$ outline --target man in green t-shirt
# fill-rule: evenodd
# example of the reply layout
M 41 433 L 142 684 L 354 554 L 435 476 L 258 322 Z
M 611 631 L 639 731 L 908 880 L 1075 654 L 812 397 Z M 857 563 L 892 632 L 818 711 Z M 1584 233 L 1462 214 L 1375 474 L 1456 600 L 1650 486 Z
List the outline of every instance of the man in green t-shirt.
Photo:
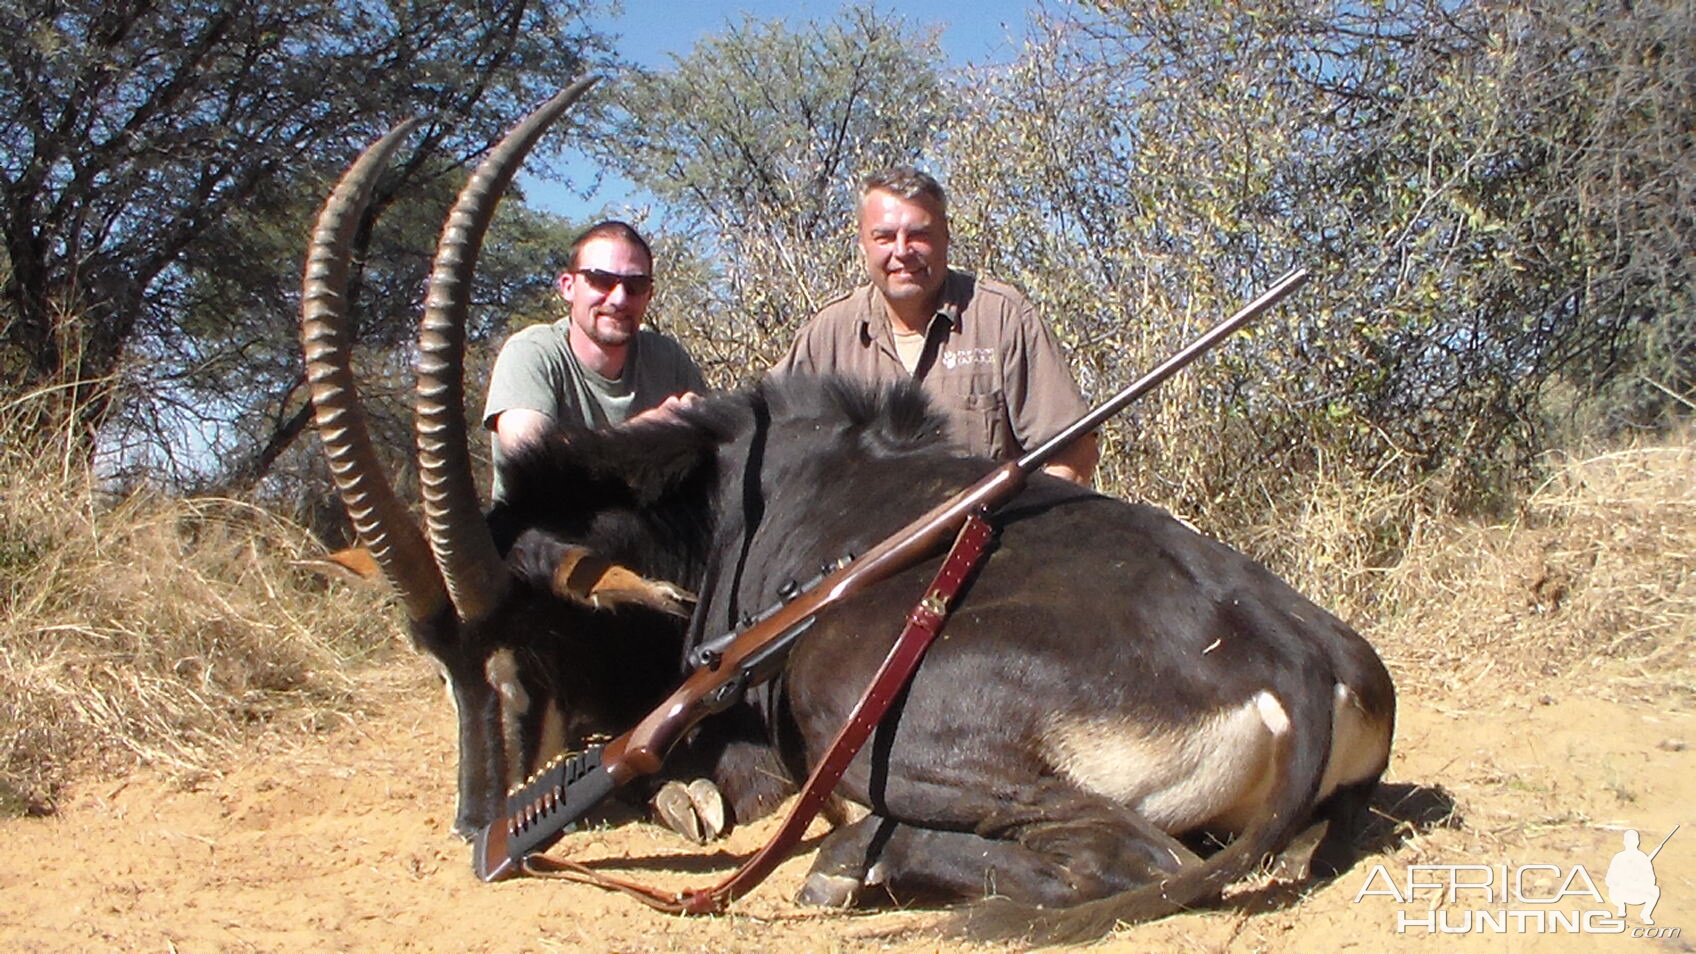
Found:
M 502 495 L 500 468 L 506 455 L 555 426 L 606 427 L 651 414 L 666 413 L 707 388 L 700 370 L 675 340 L 640 326 L 653 293 L 653 256 L 647 243 L 629 224 L 607 220 L 585 230 L 572 243 L 569 266 L 556 280 L 569 314 L 554 323 L 523 328 L 505 342 L 493 367 L 483 421 L 493 433 L 494 497 Z
M 483 421 L 493 434 L 495 500 L 502 495 L 501 466 L 506 454 L 560 425 L 599 428 L 621 424 L 645 416 L 665 414 L 688 403 L 707 388 L 701 372 L 677 341 L 641 326 L 653 289 L 653 256 L 648 244 L 627 222 L 605 221 L 588 228 L 572 242 L 568 267 L 556 281 L 569 315 L 552 323 L 521 328 L 504 343 L 492 370 Z M 725 827 L 725 807 L 711 780 L 697 779 L 686 785 L 680 780 L 668 780 L 650 800 L 657 820 L 700 843 L 718 836 Z

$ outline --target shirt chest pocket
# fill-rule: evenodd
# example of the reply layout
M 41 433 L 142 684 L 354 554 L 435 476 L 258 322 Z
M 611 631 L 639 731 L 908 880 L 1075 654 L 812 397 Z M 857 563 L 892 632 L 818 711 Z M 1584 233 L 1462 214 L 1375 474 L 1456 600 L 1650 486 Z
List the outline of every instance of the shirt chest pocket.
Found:
M 978 389 L 971 388 L 972 382 L 958 382 L 959 387 L 950 389 L 937 397 L 948 420 L 950 438 L 973 454 L 1001 459 L 1012 456 L 1005 396 L 1000 390 L 977 382 Z

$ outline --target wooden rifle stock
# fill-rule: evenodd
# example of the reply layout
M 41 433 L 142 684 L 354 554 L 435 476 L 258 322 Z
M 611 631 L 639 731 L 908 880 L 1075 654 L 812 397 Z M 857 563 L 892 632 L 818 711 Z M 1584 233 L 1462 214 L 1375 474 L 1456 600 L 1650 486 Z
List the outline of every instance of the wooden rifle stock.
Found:
M 854 559 L 841 561 L 814 585 L 761 616 L 688 676 L 682 685 L 631 730 L 600 747 L 554 760 L 508 796 L 507 812 L 483 828 L 474 839 L 474 870 L 483 881 L 497 881 L 522 873 L 525 856 L 545 850 L 616 787 L 659 770 L 667 753 L 699 720 L 734 703 L 746 689 L 774 676 L 787 658 L 788 648 L 819 612 L 851 594 L 913 566 L 945 549 L 974 510 L 993 511 L 1019 493 L 1032 473 L 1077 438 L 1088 433 L 1300 285 L 1308 273 L 1298 268 L 1242 309 L 1056 436 L 1017 460 L 1006 463 Z

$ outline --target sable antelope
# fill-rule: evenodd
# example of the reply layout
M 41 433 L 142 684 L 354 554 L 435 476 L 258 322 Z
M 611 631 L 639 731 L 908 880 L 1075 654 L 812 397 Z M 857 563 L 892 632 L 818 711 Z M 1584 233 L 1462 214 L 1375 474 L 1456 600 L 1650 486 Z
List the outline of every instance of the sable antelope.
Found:
M 973 898 L 966 924 L 983 935 L 1027 934 L 1051 942 L 1169 913 L 1216 893 L 1315 824 L 1327 825 L 1325 857 L 1343 862 L 1362 809 L 1386 766 L 1394 721 L 1394 687 L 1377 654 L 1351 629 L 1253 561 L 1158 511 L 1039 475 L 997 516 L 999 542 L 893 712 L 851 766 L 837 792 L 866 811 L 824 843 L 801 892 L 803 901 L 837 906 L 884 896 Z M 445 228 L 420 339 L 419 438 L 429 547 L 404 515 L 365 450 L 345 368 L 345 345 L 318 344 L 313 375 L 327 447 L 363 540 L 402 592 L 419 644 L 443 663 L 461 708 L 461 824 L 479 824 L 498 810 L 501 783 L 592 726 L 629 720 L 684 674 L 681 647 L 724 631 L 822 563 L 863 550 L 992 466 L 959 453 L 942 440 L 942 423 L 909 388 L 872 393 L 833 380 L 773 379 L 741 392 L 717 395 L 675 418 L 596 433 L 560 434 L 516 457 L 509 470 L 507 499 L 484 519 L 476 509 L 461 405 L 464 294 L 494 195 L 575 86 L 517 128 L 478 171 Z M 750 821 L 792 789 L 825 747 L 935 569 L 934 559 L 823 612 L 794 649 L 781 675 L 701 724 L 678 757 L 713 776 L 735 820 Z M 346 265 L 345 240 L 381 142 L 348 175 L 326 208 L 308 274 L 308 345 Z M 1201 858 L 1191 835 L 1206 832 L 1236 838 Z M 685 629 L 682 590 L 700 594 Z

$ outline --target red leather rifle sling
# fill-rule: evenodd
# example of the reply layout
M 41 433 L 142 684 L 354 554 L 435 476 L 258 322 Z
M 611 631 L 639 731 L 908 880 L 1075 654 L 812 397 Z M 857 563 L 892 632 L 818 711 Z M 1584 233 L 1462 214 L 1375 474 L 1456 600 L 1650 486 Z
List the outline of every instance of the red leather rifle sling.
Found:
M 528 856 L 522 864 L 531 875 L 558 877 L 625 892 L 664 912 L 701 914 L 722 912 L 731 901 L 750 892 L 794 849 L 814 816 L 820 811 L 849 764 L 910 679 L 928 647 L 940 631 L 960 589 L 984 557 L 994 533 L 992 525 L 979 513 L 970 514 L 926 594 L 908 615 L 904 629 L 803 788 L 788 818 L 770 840 L 729 877 L 712 888 L 668 892 L 607 875 L 578 863 L 541 854 Z

